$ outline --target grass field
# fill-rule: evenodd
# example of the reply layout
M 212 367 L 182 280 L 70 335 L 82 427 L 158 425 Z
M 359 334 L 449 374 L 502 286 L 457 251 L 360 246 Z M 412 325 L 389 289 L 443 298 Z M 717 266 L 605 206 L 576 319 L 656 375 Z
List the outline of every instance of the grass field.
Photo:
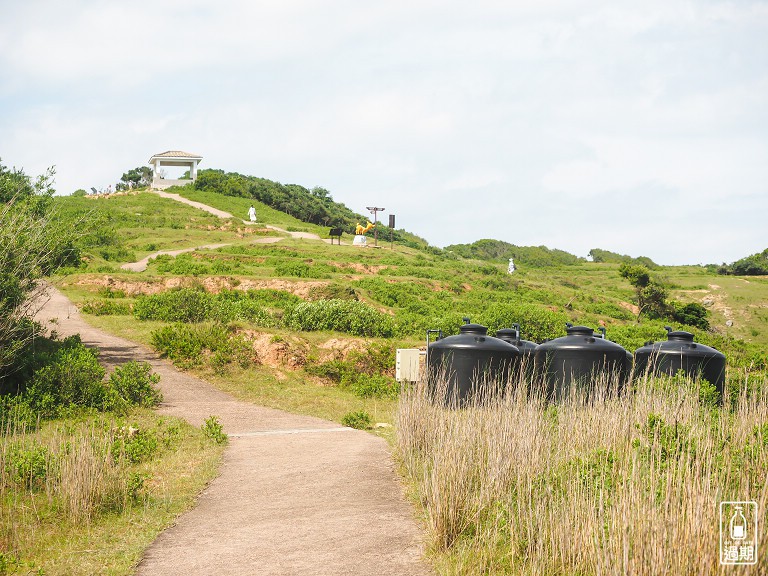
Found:
M 672 299 L 703 304 L 709 313 L 710 331 L 674 324 L 727 354 L 730 390 L 743 386 L 759 393 L 741 399 L 733 409 L 702 405 L 693 389 L 645 381 L 636 394 L 591 405 L 576 403 L 555 408 L 518 394 L 461 412 L 436 409 L 415 392 L 397 398 L 393 376 L 395 348 L 423 346 L 427 329 L 437 328 L 454 335 L 466 316 L 495 330 L 519 321 L 525 338 L 539 341 L 564 335 L 565 321 L 595 327 L 605 324 L 609 338 L 632 351 L 650 340 L 664 339 L 667 320 L 637 319 L 635 292 L 616 264 L 583 262 L 572 266 L 521 267 L 511 276 L 502 264 L 463 259 L 444 251 L 396 246 L 373 249 L 286 238 L 274 244 L 259 244 L 237 232 L 237 219 L 225 221 L 150 194 L 106 199 L 115 246 L 105 259 L 97 246 L 88 249 L 90 264 L 54 280 L 79 307 L 119 305 L 111 315 L 82 314 L 93 325 L 155 347 L 160 333 L 170 354 L 188 345 L 200 346 L 199 361 L 181 356 L 173 361 L 239 398 L 272 407 L 339 421 L 348 413 L 363 410 L 376 422 L 396 423 L 399 455 L 430 534 L 432 559 L 441 574 L 603 574 L 712 573 L 717 571 L 711 525 L 715 497 L 750 497 L 766 504 L 767 449 L 762 424 L 766 421 L 765 370 L 768 365 L 768 278 L 720 276 L 701 266 L 662 267 L 653 272 L 667 281 Z M 142 298 L 183 287 L 201 291 L 211 298 L 240 299 L 227 291 L 253 295 L 252 315 L 181 324 L 165 320 L 138 320 L 135 311 Z M 254 202 L 260 223 L 325 235 L 327 231 L 250 200 L 184 189 L 175 191 L 241 217 Z M 156 249 L 193 246 L 228 241 L 231 246 L 158 259 L 143 273 L 122 273 L 117 266 Z M 350 303 L 353 316 L 345 327 L 332 329 L 322 310 L 330 300 Z M 62 210 L 71 214 L 102 200 L 61 199 Z M 662 557 L 660 551 L 672 541 L 683 542 L 682 551 Z M 670 527 L 660 532 L 651 519 L 660 516 Z M 386 332 L 387 336 L 365 335 L 372 327 Z M 377 430 L 395 442 L 390 428 Z M 741 477 L 734 466 L 749 465 Z

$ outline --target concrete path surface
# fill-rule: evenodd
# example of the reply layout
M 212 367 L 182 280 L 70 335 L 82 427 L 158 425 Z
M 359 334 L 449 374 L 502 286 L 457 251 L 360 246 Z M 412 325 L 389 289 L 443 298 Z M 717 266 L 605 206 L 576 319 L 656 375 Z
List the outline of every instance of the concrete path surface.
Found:
M 162 197 L 174 200 L 197 208 L 222 218 L 235 218 L 232 214 L 215 208 L 208 205 L 185 198 L 178 194 L 169 193 L 153 189 L 152 192 Z M 298 238 L 318 240 L 322 240 L 329 243 L 332 239 L 323 239 L 317 234 L 308 232 L 294 231 L 289 231 L 279 227 L 265 224 L 265 227 L 288 235 L 293 238 Z M 246 220 L 242 220 L 244 224 L 254 224 Z
M 121 269 L 137 272 L 141 272 L 147 269 L 149 260 L 161 255 L 167 255 L 176 256 L 183 253 L 190 252 L 200 249 L 215 249 L 230 245 L 227 243 L 220 244 L 212 244 L 176 250 L 163 250 L 153 253 L 134 263 L 128 263 L 121 265 Z
M 55 319 L 54 328 L 63 336 L 79 332 L 85 344 L 101 349 L 101 361 L 110 366 L 131 360 L 148 361 L 160 376 L 164 401 L 159 411 L 184 418 L 198 427 L 210 415 L 218 415 L 230 437 L 219 477 L 202 493 L 195 508 L 179 518 L 176 525 L 163 532 L 148 549 L 136 572 L 140 575 L 324 575 L 425 575 L 433 573 L 423 560 L 421 534 L 405 496 L 385 441 L 368 433 L 345 428 L 336 423 L 266 408 L 237 400 L 197 378 L 181 372 L 143 346 L 92 328 L 81 319 L 76 307 L 61 293 L 50 287 L 50 299 L 36 318 L 45 323 Z

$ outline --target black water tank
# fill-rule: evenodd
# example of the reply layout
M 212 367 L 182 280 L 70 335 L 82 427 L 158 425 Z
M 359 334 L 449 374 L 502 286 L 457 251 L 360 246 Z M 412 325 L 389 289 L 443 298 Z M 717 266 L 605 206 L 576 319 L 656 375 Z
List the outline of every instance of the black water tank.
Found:
M 486 383 L 493 382 L 503 383 L 520 355 L 518 348 L 502 340 L 487 335 L 487 327 L 468 323 L 460 327 L 460 334 L 446 337 L 429 344 L 427 354 L 427 361 L 430 389 L 434 392 L 442 393 L 443 398 L 437 399 L 447 405 L 452 405 L 454 400 L 463 403 L 475 396 L 480 387 Z M 444 378 L 447 384 L 444 392 L 438 381 Z
M 497 330 L 496 337 L 505 341 L 517 347 L 519 350 L 523 358 L 530 358 L 531 362 L 533 361 L 533 356 L 538 345 L 534 342 L 521 339 L 520 326 L 519 324 L 512 324 L 512 328 L 506 328 Z
M 627 376 L 632 375 L 633 361 L 633 355 L 630 351 L 626 351 L 625 356 L 625 372 Z M 599 337 L 607 340 L 606 329 L 605 327 L 598 328 L 599 333 L 594 333 L 595 337 Z
M 505 341 L 517 347 L 520 352 L 520 358 L 519 365 L 524 371 L 525 378 L 529 380 L 534 376 L 534 357 L 535 351 L 538 346 L 535 342 L 521 339 L 520 334 L 520 325 L 516 323 L 510 328 L 506 328 L 497 330 L 496 337 Z
M 648 371 L 653 374 L 675 375 L 679 370 L 683 370 L 687 375 L 693 378 L 702 377 L 715 386 L 722 398 L 725 376 L 726 356 L 714 348 L 702 344 L 694 343 L 694 334 L 684 331 L 673 331 L 671 327 L 667 327 L 667 341 L 663 341 L 647 344 L 635 351 L 635 373 L 638 377 Z
M 573 385 L 589 394 L 594 391 L 595 380 L 604 374 L 617 374 L 619 378 L 619 388 L 623 385 L 629 374 L 627 366 L 627 351 L 619 345 L 606 339 L 601 335 L 596 336 L 591 328 L 583 326 L 575 326 L 567 325 L 567 336 L 554 339 L 539 345 L 535 353 L 536 370 L 545 388 L 544 392 L 549 400 L 558 400 L 564 398 Z

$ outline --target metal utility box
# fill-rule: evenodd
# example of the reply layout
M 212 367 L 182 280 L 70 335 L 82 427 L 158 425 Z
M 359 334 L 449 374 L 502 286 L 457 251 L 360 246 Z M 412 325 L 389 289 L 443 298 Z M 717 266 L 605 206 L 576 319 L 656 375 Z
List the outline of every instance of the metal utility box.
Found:
M 412 349 L 396 349 L 396 379 L 401 382 L 404 381 L 415 382 L 419 380 L 420 364 L 420 359 L 421 351 L 417 348 Z

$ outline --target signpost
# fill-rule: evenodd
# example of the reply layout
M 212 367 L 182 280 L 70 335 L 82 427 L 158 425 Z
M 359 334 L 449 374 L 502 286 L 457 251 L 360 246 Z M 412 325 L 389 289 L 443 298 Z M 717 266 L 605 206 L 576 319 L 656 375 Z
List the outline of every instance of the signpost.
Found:
M 377 212 L 386 210 L 385 208 L 373 207 L 366 207 L 374 216 L 374 228 L 375 246 L 378 246 L 377 242 L 378 238 L 378 229 L 376 225 L 377 223 Z

